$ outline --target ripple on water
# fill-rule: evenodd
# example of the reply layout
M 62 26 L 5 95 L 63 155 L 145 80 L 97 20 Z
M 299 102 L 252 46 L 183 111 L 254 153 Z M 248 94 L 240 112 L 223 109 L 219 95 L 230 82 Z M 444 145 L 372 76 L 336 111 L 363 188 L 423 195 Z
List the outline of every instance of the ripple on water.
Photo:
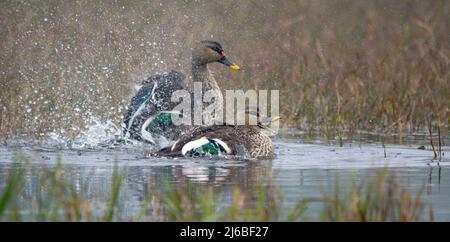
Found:
M 423 150 L 411 145 L 402 145 L 386 144 L 384 149 L 381 144 L 346 144 L 342 147 L 323 144 L 309 144 L 294 142 L 274 141 L 276 157 L 271 161 L 272 167 L 280 169 L 357 169 L 380 167 L 413 167 L 436 166 L 438 162 L 432 160 L 434 153 L 430 150 Z M 89 149 L 61 149 L 57 147 L 41 146 L 16 146 L 0 146 L 0 162 L 5 163 L 11 162 L 16 153 L 20 152 L 32 158 L 34 163 L 51 163 L 56 161 L 59 155 L 65 164 L 82 165 L 111 166 L 114 160 L 118 160 L 121 165 L 134 166 L 155 166 L 182 165 L 188 167 L 201 167 L 214 165 L 223 166 L 241 166 L 247 162 L 229 159 L 220 159 L 200 158 L 192 159 L 184 158 L 178 159 L 147 157 L 146 154 L 153 148 L 141 145 L 133 147 L 127 145 L 122 147 Z M 450 164 L 449 159 L 444 156 L 439 165 L 446 166 Z M 441 148 L 445 154 L 450 151 L 450 147 L 446 146 Z

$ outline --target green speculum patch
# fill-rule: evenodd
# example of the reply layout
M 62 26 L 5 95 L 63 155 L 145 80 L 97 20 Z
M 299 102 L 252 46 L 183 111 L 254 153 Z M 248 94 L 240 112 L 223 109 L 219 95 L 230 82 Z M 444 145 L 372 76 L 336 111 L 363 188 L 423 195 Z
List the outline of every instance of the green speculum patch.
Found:
M 220 147 L 215 143 L 214 143 L 211 142 L 206 144 L 201 146 L 201 147 L 195 149 L 193 152 L 194 155 L 203 155 L 208 154 L 215 155 L 219 155 L 221 151 Z
M 165 125 L 168 125 L 172 123 L 172 114 L 170 113 L 160 113 L 146 128 L 146 130 L 149 132 L 155 132 L 159 130 L 159 128 Z

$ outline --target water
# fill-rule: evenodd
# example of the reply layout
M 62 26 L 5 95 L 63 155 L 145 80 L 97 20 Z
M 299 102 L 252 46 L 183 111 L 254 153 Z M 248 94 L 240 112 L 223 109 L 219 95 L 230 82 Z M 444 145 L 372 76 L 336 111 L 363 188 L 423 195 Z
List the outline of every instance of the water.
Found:
M 337 174 L 341 180 L 341 184 L 350 184 L 350 180 L 363 181 L 372 176 L 385 167 L 395 172 L 401 179 L 402 186 L 408 186 L 414 192 L 425 189 L 424 201 L 432 203 L 434 219 L 440 221 L 450 221 L 450 159 L 445 156 L 450 150 L 449 146 L 443 146 L 444 156 L 440 162 L 433 160 L 433 153 L 428 146 L 426 137 L 419 138 L 411 136 L 404 144 L 385 144 L 385 149 L 377 139 L 362 136 L 352 142 L 346 140 L 341 148 L 337 141 L 306 137 L 301 133 L 286 132 L 274 140 L 276 156 L 273 160 L 250 161 L 221 159 L 182 159 L 148 158 L 146 154 L 153 148 L 140 144 L 131 144 L 107 148 L 93 145 L 92 141 L 87 145 L 79 140 L 70 144 L 70 149 L 65 141 L 63 149 L 51 142 L 49 144 L 4 146 L 0 147 L 0 188 L 4 187 L 6 174 L 11 170 L 12 161 L 18 151 L 32 158 L 31 172 L 26 175 L 26 194 L 33 194 L 38 184 L 37 178 L 41 171 L 52 168 L 60 157 L 65 168 L 64 176 L 78 189 L 86 189 L 88 193 L 109 196 L 114 160 L 118 160 L 121 167 L 125 167 L 127 174 L 121 192 L 119 203 L 121 210 L 120 218 L 126 219 L 135 216 L 140 210 L 140 206 L 145 199 L 146 192 L 153 187 L 162 187 L 162 181 L 167 180 L 173 183 L 185 183 L 189 181 L 196 186 L 211 186 L 229 195 L 233 186 L 237 186 L 245 191 L 251 191 L 258 183 L 267 182 L 267 178 L 272 174 L 282 191 L 287 206 L 302 197 L 320 197 L 323 192 L 333 192 Z M 312 203 L 307 215 L 313 217 L 320 211 L 321 204 Z M 426 150 L 418 149 L 418 145 L 426 145 Z M 97 132 L 98 139 L 106 138 Z M 224 206 L 231 201 L 224 199 Z

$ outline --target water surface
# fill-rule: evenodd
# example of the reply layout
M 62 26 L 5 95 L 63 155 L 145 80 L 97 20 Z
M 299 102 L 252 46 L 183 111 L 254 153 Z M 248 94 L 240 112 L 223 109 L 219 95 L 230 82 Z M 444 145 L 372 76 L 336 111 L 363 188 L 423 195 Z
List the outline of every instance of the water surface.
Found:
M 65 167 L 65 177 L 79 189 L 86 189 L 88 193 L 110 195 L 111 177 L 115 159 L 127 172 L 119 202 L 122 219 L 130 218 L 137 214 L 148 190 L 162 185 L 162 181 L 167 180 L 173 183 L 184 183 L 188 181 L 197 186 L 211 186 L 229 195 L 232 187 L 236 185 L 245 191 L 251 191 L 258 184 L 266 182 L 268 177 L 273 177 L 280 188 L 288 205 L 303 197 L 320 197 L 323 192 L 333 192 L 337 174 L 341 180 L 339 184 L 351 184 L 350 181 L 363 181 L 374 175 L 383 168 L 393 171 L 400 177 L 402 186 L 408 186 L 415 192 L 425 188 L 425 201 L 432 204 L 435 221 L 450 221 L 450 160 L 445 155 L 450 150 L 448 146 L 441 147 L 444 155 L 440 160 L 433 160 L 433 153 L 425 137 L 406 139 L 405 144 L 384 144 L 377 139 L 364 137 L 356 141 L 345 141 L 342 146 L 335 140 L 309 139 L 291 132 L 280 136 L 274 140 L 276 156 L 273 160 L 244 160 L 199 158 L 195 159 L 186 159 L 148 158 L 147 154 L 152 148 L 141 144 L 112 147 L 79 146 L 61 149 L 52 144 L 23 145 L 10 145 L 0 147 L 0 188 L 4 186 L 13 160 L 19 151 L 32 159 L 32 169 L 26 176 L 26 192 L 32 195 L 39 184 L 37 178 L 41 171 L 53 168 L 59 158 Z M 312 203 L 307 215 L 314 217 L 320 209 L 321 205 Z M 421 145 L 425 145 L 425 151 L 417 147 Z M 230 201 L 225 199 L 222 203 L 226 204 Z

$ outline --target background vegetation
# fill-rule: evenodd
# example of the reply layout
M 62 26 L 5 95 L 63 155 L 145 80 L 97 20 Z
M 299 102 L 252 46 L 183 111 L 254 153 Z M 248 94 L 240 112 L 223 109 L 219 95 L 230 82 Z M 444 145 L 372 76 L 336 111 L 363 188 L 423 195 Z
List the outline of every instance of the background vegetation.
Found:
M 52 131 L 69 136 L 76 135 L 95 117 L 101 120 L 109 120 L 118 125 L 137 84 L 152 73 L 175 69 L 189 73 L 190 47 L 195 40 L 214 39 L 222 43 L 228 56 L 242 67 L 242 72 L 234 72 L 220 65 L 211 66 L 222 89 L 250 88 L 265 89 L 280 89 L 281 112 L 285 125 L 307 130 L 338 131 L 374 130 L 389 133 L 413 132 L 428 125 L 448 127 L 450 120 L 449 110 L 450 96 L 450 1 L 399 0 L 395 1 L 326 0 L 180 1 L 174 0 L 154 1 L 16 1 L 4 0 L 0 4 L 0 137 L 41 137 Z

